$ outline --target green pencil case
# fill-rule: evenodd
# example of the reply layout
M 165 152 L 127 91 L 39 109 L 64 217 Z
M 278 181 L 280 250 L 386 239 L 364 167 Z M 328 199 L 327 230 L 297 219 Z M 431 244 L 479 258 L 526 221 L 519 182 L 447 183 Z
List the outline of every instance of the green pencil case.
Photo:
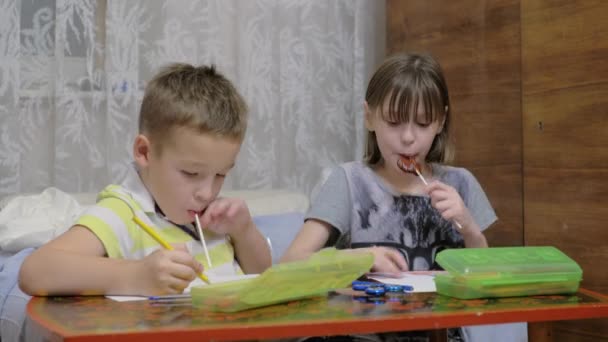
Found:
M 191 289 L 192 300 L 194 306 L 220 312 L 233 312 L 310 297 L 326 295 L 329 291 L 350 286 L 351 282 L 370 270 L 373 264 L 373 255 L 369 253 L 336 250 L 335 248 L 326 248 L 314 254 L 306 260 L 274 265 L 258 276 L 254 278 L 195 287 Z
M 582 270 L 577 263 L 555 247 L 547 246 L 526 246 L 519 247 L 469 248 L 444 250 L 437 254 L 436 261 L 449 273 L 442 275 L 438 275 L 434 278 L 438 294 L 464 299 L 495 297 L 504 297 L 574 293 L 578 290 L 582 275 Z

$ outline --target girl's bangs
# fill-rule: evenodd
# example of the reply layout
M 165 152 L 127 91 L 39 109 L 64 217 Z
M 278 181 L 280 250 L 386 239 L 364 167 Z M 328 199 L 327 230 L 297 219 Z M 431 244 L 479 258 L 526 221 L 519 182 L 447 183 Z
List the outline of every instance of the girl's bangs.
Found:
M 445 106 L 443 103 L 441 93 L 434 82 L 424 82 L 424 80 L 418 79 L 411 84 L 395 85 L 389 99 L 388 110 L 382 112 L 383 119 L 390 122 L 406 123 L 413 119 L 416 123 L 420 119 L 424 120 L 423 124 L 428 124 L 442 119 L 445 114 Z M 425 114 L 421 119 L 418 115 L 418 109 L 421 104 Z

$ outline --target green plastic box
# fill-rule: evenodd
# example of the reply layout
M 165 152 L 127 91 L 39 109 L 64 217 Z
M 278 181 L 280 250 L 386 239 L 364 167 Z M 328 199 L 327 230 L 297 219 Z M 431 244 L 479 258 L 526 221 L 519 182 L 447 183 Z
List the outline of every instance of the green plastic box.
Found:
M 436 261 L 449 273 L 436 275 L 434 279 L 439 294 L 465 299 L 555 294 L 564 294 L 576 292 L 582 279 L 582 270 L 577 263 L 555 247 L 547 246 L 528 246 L 522 247 L 465 248 L 444 250 L 437 254 Z
M 226 282 L 194 287 L 191 289 L 192 301 L 194 306 L 217 312 L 233 312 L 306 298 L 318 296 L 326 296 L 329 291 L 349 286 L 351 282 L 367 272 L 373 266 L 374 258 L 372 253 L 356 253 L 345 250 L 337 250 L 333 247 L 323 249 L 305 260 L 278 264 L 274 265 L 255 278 Z

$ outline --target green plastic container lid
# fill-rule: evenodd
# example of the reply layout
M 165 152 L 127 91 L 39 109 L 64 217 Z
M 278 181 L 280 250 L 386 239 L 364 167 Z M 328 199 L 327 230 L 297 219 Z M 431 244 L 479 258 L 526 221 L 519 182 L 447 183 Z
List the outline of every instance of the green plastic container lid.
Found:
M 502 247 L 449 249 L 441 251 L 436 258 L 437 263 L 454 276 L 485 276 L 499 273 L 513 276 L 522 275 L 554 273 L 582 274 L 582 270 L 576 262 L 555 247 L 549 246 L 524 246 L 522 247 Z
M 374 262 L 373 253 L 355 253 L 345 250 L 338 250 L 332 247 L 320 250 L 307 259 L 287 263 L 275 264 L 257 277 L 249 279 L 193 287 L 191 290 L 193 306 L 219 312 L 233 312 L 316 296 L 325 296 L 329 291 L 346 287 L 372 267 Z
M 444 275 L 438 275 L 434 278 L 438 293 L 464 299 L 491 297 L 500 297 L 534 295 L 565 293 L 572 293 L 576 291 L 582 278 L 582 270 L 577 263 L 555 247 L 545 246 L 518 247 L 470 248 L 444 250 L 437 254 L 436 261 L 449 273 Z

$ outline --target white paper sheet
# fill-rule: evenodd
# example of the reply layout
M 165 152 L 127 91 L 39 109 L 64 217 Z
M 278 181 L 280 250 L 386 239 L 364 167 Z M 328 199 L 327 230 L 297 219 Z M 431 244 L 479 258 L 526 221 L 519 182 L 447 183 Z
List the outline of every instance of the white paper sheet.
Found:
M 230 281 L 241 280 L 245 279 L 254 278 L 258 276 L 258 274 L 234 275 L 221 275 L 207 274 L 212 284 L 221 283 Z M 147 300 L 150 298 L 147 296 L 131 296 L 109 295 L 105 297 L 119 302 L 132 301 Z M 191 288 L 194 286 L 204 286 L 206 285 L 201 279 L 197 278 L 184 290 L 184 298 L 187 298 Z

